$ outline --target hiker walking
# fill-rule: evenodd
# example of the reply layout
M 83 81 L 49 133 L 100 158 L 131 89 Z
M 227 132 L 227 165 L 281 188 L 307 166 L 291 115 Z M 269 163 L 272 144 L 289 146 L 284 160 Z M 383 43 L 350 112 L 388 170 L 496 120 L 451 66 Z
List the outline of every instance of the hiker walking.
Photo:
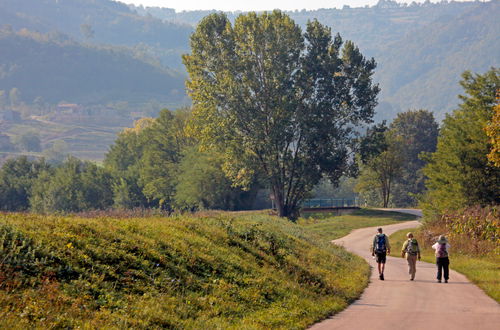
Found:
M 410 276 L 410 280 L 413 281 L 415 277 L 416 269 L 416 261 L 421 259 L 420 251 L 418 242 L 410 231 L 407 235 L 407 241 L 403 244 L 402 251 L 402 257 L 404 258 L 406 254 L 406 258 L 408 265 L 408 269 Z
M 437 282 L 441 284 L 442 274 L 444 272 L 444 279 L 445 283 L 448 283 L 449 275 L 449 257 L 448 253 L 450 246 L 445 236 L 441 235 L 437 241 L 432 247 L 435 251 L 436 258 L 437 274 Z
M 378 234 L 375 235 L 373 239 L 372 250 L 372 256 L 376 256 L 376 261 L 378 265 L 379 277 L 380 280 L 384 280 L 384 272 L 386 260 L 386 255 L 390 253 L 390 246 L 388 238 L 382 231 L 382 228 L 377 228 Z

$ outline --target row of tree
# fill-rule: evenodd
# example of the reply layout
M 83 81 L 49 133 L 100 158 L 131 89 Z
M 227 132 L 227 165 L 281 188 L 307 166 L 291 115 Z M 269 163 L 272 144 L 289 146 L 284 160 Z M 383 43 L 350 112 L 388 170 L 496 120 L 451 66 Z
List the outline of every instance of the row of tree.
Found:
M 225 168 L 226 156 L 213 150 L 202 149 L 199 139 L 193 132 L 193 111 L 186 108 L 172 112 L 164 109 L 158 118 L 145 118 L 136 122 L 133 128 L 126 129 L 120 134 L 108 153 L 103 166 L 70 158 L 58 165 L 50 164 L 43 160 L 29 160 L 25 157 L 8 160 L 0 170 L 0 209 L 8 211 L 32 210 L 39 212 L 52 212 L 59 211 L 74 212 L 92 209 L 154 207 L 170 210 L 219 209 L 235 210 L 252 208 L 258 190 L 271 185 L 264 171 L 239 174 L 247 180 L 247 189 L 235 187 Z M 498 69 L 493 69 L 483 75 L 476 75 L 466 72 L 462 83 L 468 96 L 462 96 L 463 102 L 458 110 L 448 116 L 440 131 L 431 111 L 419 110 L 400 113 L 394 121 L 388 125 L 384 122 L 370 127 L 359 141 L 357 156 L 360 174 L 354 180 L 356 189 L 370 206 L 415 206 L 420 201 L 428 212 L 437 213 L 475 205 L 495 205 L 499 203 L 500 171 L 498 166 L 500 137 L 499 105 L 495 93 L 500 86 Z M 332 185 L 330 180 L 322 180 L 316 190 L 332 191 L 324 186 Z
M 233 187 L 221 168 L 222 158 L 217 154 L 199 151 L 193 138 L 188 137 L 185 132 L 186 124 L 190 113 L 186 108 L 173 112 L 164 109 L 156 119 L 146 118 L 138 121 L 133 128 L 124 130 L 119 136 L 107 155 L 103 166 L 71 157 L 59 164 L 49 163 L 43 159 L 31 160 L 26 157 L 7 160 L 0 170 L 0 210 L 9 211 L 18 211 L 29 210 L 46 213 L 57 212 L 76 212 L 93 209 L 151 207 L 167 210 L 220 209 L 230 210 L 251 208 L 257 192 L 256 183 L 246 190 Z

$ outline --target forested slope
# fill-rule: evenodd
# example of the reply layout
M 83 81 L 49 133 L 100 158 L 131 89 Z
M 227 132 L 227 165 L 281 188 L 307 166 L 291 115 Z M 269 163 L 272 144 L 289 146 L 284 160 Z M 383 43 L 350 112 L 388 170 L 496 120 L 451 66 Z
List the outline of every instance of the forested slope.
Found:
M 30 105 L 39 96 L 45 101 L 53 104 L 64 100 L 72 102 L 89 104 L 104 103 L 114 101 L 145 102 L 152 99 L 161 101 L 180 102 L 184 97 L 184 77 L 180 74 L 162 67 L 136 58 L 129 52 L 123 49 L 107 47 L 84 46 L 63 36 L 40 34 L 24 30 L 17 32 L 8 29 L 0 30 L 0 90 L 8 91 L 16 87 L 21 93 L 21 99 Z

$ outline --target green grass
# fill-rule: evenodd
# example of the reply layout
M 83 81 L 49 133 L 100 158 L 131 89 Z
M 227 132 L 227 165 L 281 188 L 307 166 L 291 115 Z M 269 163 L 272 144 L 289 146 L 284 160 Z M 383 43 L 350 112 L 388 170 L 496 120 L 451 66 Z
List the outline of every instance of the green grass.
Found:
M 494 253 L 490 253 L 486 255 L 478 256 L 456 253 L 450 252 L 450 268 L 466 276 L 472 282 L 482 289 L 485 293 L 500 303 L 500 255 Z M 431 263 L 435 263 L 435 258 L 434 251 L 430 246 L 426 246 L 423 244 L 422 253 L 422 260 Z M 396 232 L 390 236 L 391 242 L 398 242 L 401 247 L 406 239 L 406 235 L 410 230 L 407 229 Z M 416 228 L 412 230 L 418 237 L 420 232 Z M 394 253 L 392 256 L 401 257 L 400 253 Z
M 330 213 L 314 213 L 308 214 L 305 218 L 299 219 L 299 224 L 326 240 L 330 241 L 345 236 L 355 229 L 374 226 L 380 226 L 394 224 L 403 221 L 417 220 L 416 216 L 401 213 L 375 210 L 365 209 L 359 209 L 349 214 L 338 216 L 334 216 Z
M 310 214 L 297 224 L 261 213 L 228 213 L 213 212 L 191 216 L 131 218 L 56 216 L 45 216 L 30 214 L 0 214 L 0 328 L 131 328 L 146 329 L 165 328 L 302 329 L 343 309 L 358 298 L 368 283 L 369 268 L 365 261 L 328 242 L 356 228 L 388 224 L 414 218 L 403 214 L 366 210 L 359 210 L 350 215 L 334 217 L 330 214 Z
M 260 214 L 222 214 L 196 218 L 181 216 L 166 218 L 157 217 L 141 218 L 81 218 L 69 216 L 44 216 L 29 214 L 0 214 L 0 328 L 133 328 L 144 329 L 167 328 L 241 328 L 264 329 L 275 328 L 300 329 L 343 309 L 358 297 L 368 282 L 369 268 L 363 260 L 327 243 L 302 227 L 285 220 Z

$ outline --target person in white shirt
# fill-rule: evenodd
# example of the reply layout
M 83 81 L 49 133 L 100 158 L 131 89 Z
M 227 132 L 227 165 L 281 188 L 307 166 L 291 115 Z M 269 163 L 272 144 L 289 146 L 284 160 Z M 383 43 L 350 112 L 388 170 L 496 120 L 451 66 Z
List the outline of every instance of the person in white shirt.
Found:
M 432 247 L 435 251 L 436 258 L 437 274 L 437 282 L 441 284 L 442 275 L 444 275 L 444 282 L 448 284 L 449 276 L 449 253 L 450 245 L 444 235 L 441 235 L 437 241 Z

